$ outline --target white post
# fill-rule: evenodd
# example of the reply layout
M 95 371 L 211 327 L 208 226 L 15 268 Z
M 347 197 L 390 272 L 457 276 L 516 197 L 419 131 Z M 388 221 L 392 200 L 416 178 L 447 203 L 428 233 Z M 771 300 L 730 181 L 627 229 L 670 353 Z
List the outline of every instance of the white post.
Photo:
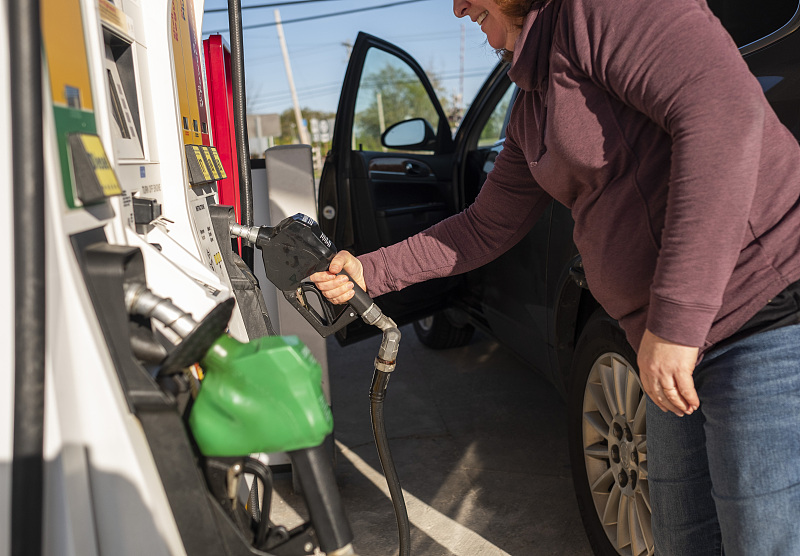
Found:
M 288 83 L 290 88 L 298 131 L 301 143 L 310 144 L 310 140 L 305 127 L 302 122 L 302 117 L 295 87 L 286 43 L 281 22 L 279 10 L 275 9 L 274 14 L 278 35 L 283 55 L 287 76 Z

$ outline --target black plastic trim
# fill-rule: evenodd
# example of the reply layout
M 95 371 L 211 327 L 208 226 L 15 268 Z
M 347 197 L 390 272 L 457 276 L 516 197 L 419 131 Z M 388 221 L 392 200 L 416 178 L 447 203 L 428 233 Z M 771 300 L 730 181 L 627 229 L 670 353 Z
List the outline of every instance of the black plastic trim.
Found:
M 46 328 L 45 279 L 46 274 L 43 226 L 45 219 L 43 134 L 42 61 L 39 1 L 19 2 L 7 2 L 10 52 L 11 124 L 13 170 L 14 252 L 14 385 L 12 478 L 10 507 L 11 555 L 16 556 L 38 556 L 42 551 L 44 410 L 45 406 L 45 337 Z

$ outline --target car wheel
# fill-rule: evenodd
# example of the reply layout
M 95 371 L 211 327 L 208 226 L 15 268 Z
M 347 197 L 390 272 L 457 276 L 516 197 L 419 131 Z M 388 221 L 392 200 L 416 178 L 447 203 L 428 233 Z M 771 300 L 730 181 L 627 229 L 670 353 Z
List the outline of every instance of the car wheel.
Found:
M 591 545 L 597 555 L 654 555 L 654 544 L 651 526 L 651 510 L 648 484 L 646 434 L 646 404 L 636 365 L 636 356 L 617 323 L 602 311 L 598 311 L 588 321 L 577 343 L 572 370 L 572 382 L 568 401 L 570 455 L 574 485 L 580 512 Z
M 414 322 L 413 325 L 415 332 L 421 343 L 433 349 L 445 349 L 458 347 L 466 345 L 471 339 L 474 333 L 474 327 L 469 324 L 464 324 L 460 326 L 453 324 L 444 311 L 438 311 L 432 315 Z

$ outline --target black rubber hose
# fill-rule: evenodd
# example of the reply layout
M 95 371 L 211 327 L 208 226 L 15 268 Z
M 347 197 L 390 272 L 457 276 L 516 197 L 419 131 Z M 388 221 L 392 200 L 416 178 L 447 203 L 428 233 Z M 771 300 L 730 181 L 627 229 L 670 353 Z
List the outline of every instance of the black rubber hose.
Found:
M 248 500 L 248 507 L 251 516 L 255 522 L 261 522 L 261 516 L 259 500 L 259 496 L 258 481 L 256 477 L 252 482 Z
M 24 2 L 10 1 L 8 7 L 11 84 L 11 130 L 13 155 L 13 181 L 15 297 L 15 372 L 11 507 L 11 555 L 16 556 L 39 556 L 42 552 L 43 462 L 45 354 L 45 257 L 42 231 L 45 223 L 43 138 L 42 123 L 42 80 L 40 14 L 40 3 L 36 1 Z
M 370 394 L 371 410 L 370 412 L 374 438 L 383 472 L 386 479 L 395 513 L 398 528 L 399 540 L 399 556 L 410 556 L 410 526 L 406 507 L 398 477 L 391 454 L 385 428 L 383 406 L 390 374 L 376 369 L 374 373 Z
M 231 67 L 234 122 L 237 150 L 240 199 L 241 225 L 254 226 L 253 194 L 246 115 L 246 101 L 242 21 L 241 0 L 228 0 L 229 31 L 231 42 Z M 254 267 L 254 249 L 251 243 L 243 239 L 241 257 L 245 263 L 252 271 Z
M 254 542 L 255 548 L 260 548 L 265 542 L 271 526 L 270 520 L 271 506 L 271 500 L 273 489 L 273 482 L 271 469 L 260 461 L 253 458 L 246 458 L 243 463 L 243 471 L 254 475 L 253 486 L 251 490 L 249 503 L 251 508 L 251 513 L 258 524 Z M 258 488 L 257 484 L 260 479 L 263 486 L 263 491 L 262 502 L 260 510 L 258 508 Z

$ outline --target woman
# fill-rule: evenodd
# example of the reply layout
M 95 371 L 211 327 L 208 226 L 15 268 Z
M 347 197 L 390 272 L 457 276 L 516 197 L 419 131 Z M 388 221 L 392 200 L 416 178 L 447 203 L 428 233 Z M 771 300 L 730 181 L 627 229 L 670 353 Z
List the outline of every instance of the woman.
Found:
M 511 57 L 510 77 L 521 89 L 510 116 L 505 145 L 473 206 L 406 241 L 357 258 L 342 251 L 327 272 L 311 277 L 333 302 L 347 302 L 352 284 L 337 273 L 344 269 L 374 297 L 426 279 L 465 272 L 487 262 L 511 247 L 529 231 L 552 197 L 570 208 L 575 222 L 574 235 L 593 295 L 611 316 L 616 318 L 637 350 L 641 381 L 648 398 L 648 462 L 654 536 L 659 553 L 668 555 L 719 554 L 723 544 L 726 554 L 800 554 L 800 530 L 794 525 L 800 508 L 800 322 L 798 316 L 800 261 L 800 146 L 772 111 L 732 40 L 702 0 L 555 0 L 544 2 L 525 0 L 454 0 L 454 14 L 479 23 L 490 45 Z

